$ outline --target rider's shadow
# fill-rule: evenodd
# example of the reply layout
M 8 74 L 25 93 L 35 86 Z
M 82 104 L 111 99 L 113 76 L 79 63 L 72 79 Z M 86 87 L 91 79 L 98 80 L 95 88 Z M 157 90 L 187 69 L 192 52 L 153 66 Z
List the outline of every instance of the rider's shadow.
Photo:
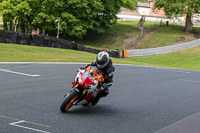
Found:
M 112 114 L 117 111 L 112 105 L 99 104 L 95 106 L 85 106 L 87 107 L 83 106 L 79 106 L 73 107 L 68 111 L 67 110 L 66 114 L 88 114 L 92 115 L 93 114 L 97 115 L 97 114 L 101 115 L 102 114 Z

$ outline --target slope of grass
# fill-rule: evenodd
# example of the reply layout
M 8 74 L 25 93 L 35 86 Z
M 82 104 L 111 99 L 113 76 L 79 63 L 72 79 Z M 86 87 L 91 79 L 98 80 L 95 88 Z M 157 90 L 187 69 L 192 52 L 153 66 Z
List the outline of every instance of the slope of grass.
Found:
M 137 27 L 138 21 L 130 21 L 128 22 L 119 22 L 108 29 L 105 33 L 101 34 L 97 34 L 93 32 L 88 32 L 88 35 L 83 39 L 82 40 L 78 39 L 74 39 L 70 38 L 71 41 L 75 41 L 75 42 L 85 46 L 99 49 L 103 49 L 104 48 L 112 50 L 113 49 L 119 48 L 124 43 L 124 39 L 136 37 L 139 33 L 140 35 L 140 30 L 137 30 Z M 144 27 L 148 29 L 149 28 L 153 28 L 155 23 L 156 22 L 145 22 Z
M 165 27 L 159 28 L 149 35 L 144 38 L 139 44 L 137 48 L 140 49 L 148 48 L 152 48 L 164 46 L 171 45 L 179 43 L 191 41 L 196 39 L 196 38 L 184 32 L 184 27 L 182 26 L 176 25 L 172 25 L 168 27 Z

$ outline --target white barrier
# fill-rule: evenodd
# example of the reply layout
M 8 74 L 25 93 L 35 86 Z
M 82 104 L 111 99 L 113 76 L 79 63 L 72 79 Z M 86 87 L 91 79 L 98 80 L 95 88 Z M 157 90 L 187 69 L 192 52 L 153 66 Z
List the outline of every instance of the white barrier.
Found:
M 155 48 L 141 49 L 125 50 L 123 52 L 123 57 L 133 57 L 142 56 L 155 55 L 162 54 L 166 53 L 180 50 L 193 47 L 199 45 L 200 45 L 200 39 L 198 39 L 196 40 L 184 43 L 173 45 L 161 47 Z

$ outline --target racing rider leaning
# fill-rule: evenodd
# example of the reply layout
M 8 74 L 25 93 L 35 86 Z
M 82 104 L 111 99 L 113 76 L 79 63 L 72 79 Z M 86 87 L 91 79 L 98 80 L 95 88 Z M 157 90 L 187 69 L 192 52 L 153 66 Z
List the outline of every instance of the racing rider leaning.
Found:
M 98 94 L 91 102 L 91 105 L 94 106 L 98 103 L 99 99 L 108 95 L 109 94 L 109 90 L 108 88 L 112 85 L 113 81 L 113 76 L 115 69 L 112 63 L 112 61 L 109 57 L 109 55 L 106 51 L 102 51 L 101 53 L 100 51 L 96 57 L 96 61 L 95 59 L 91 64 L 86 65 L 85 69 L 86 68 L 89 66 L 97 66 L 98 69 L 103 73 L 104 77 L 104 80 L 105 78 L 103 85 L 102 83 L 103 90 L 99 93 Z

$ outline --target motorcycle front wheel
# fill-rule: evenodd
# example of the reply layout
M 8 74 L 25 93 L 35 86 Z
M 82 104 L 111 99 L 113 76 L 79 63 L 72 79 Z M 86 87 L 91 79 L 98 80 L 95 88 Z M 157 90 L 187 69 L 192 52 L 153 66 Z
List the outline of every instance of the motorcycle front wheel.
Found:
M 71 90 L 73 91 L 69 93 L 63 102 L 60 107 L 61 112 L 65 112 L 69 110 L 72 106 L 74 102 L 75 101 L 77 96 L 78 96 L 78 94 L 75 90 Z

